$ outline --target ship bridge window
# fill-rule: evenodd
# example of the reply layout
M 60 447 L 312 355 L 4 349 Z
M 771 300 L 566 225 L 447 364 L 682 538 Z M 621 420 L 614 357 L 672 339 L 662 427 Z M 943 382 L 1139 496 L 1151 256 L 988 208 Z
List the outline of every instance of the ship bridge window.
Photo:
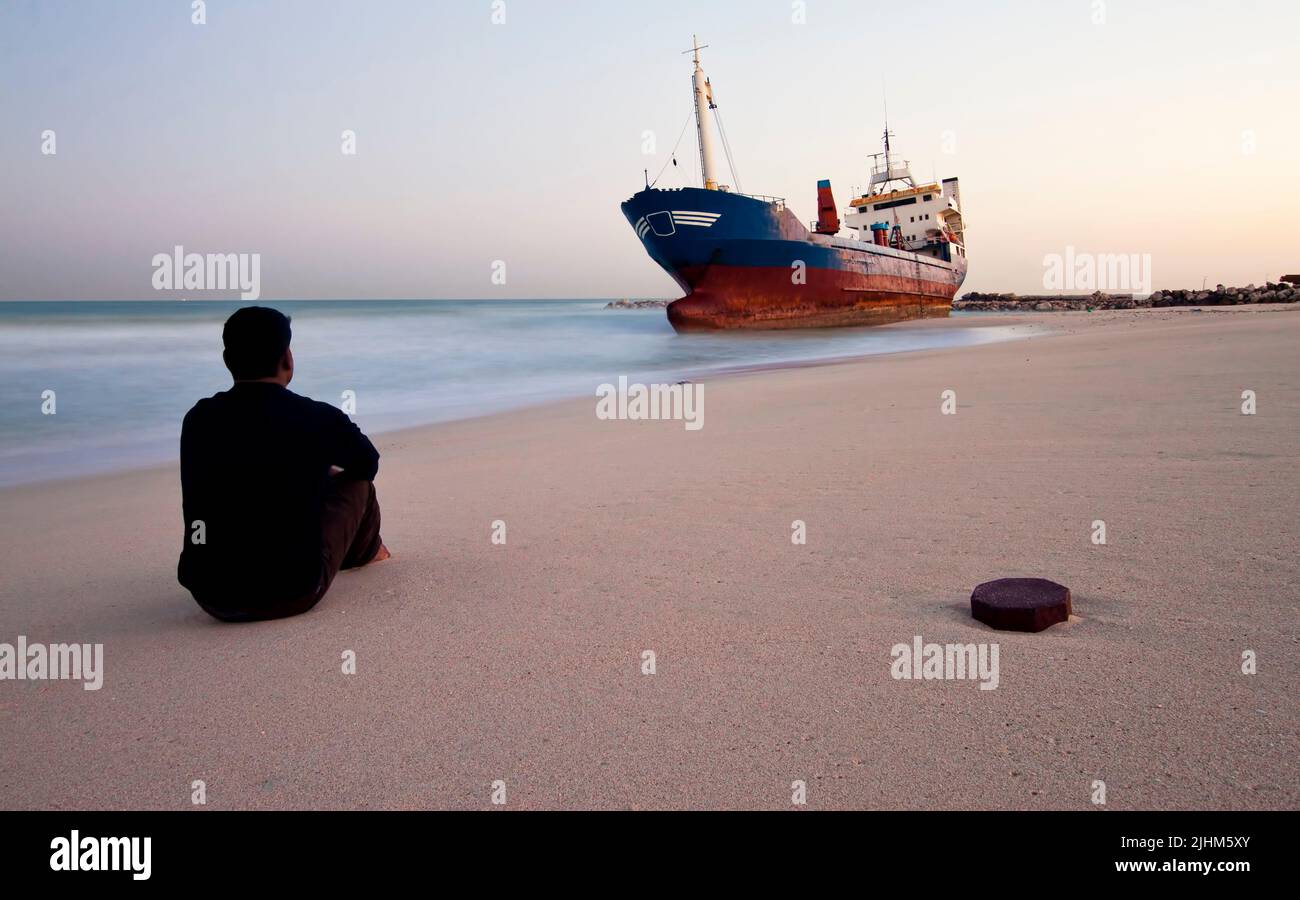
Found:
M 906 205 L 914 204 L 918 201 L 915 196 L 908 198 L 876 204 L 873 207 L 874 210 L 881 210 Z
M 924 201 L 929 201 L 933 198 L 931 194 L 925 194 L 923 198 Z

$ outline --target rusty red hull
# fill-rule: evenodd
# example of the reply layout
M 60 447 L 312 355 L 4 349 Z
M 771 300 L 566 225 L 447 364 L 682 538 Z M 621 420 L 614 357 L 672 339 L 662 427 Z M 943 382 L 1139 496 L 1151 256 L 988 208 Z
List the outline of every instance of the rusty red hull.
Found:
M 667 312 L 670 323 L 679 331 L 714 329 L 782 329 L 882 325 L 911 319 L 948 316 L 958 284 L 905 276 L 877 275 L 830 269 L 807 269 L 802 282 L 794 283 L 790 268 L 736 267 L 717 265 L 698 269 L 685 269 L 679 274 L 691 287 L 691 294 L 668 305 Z

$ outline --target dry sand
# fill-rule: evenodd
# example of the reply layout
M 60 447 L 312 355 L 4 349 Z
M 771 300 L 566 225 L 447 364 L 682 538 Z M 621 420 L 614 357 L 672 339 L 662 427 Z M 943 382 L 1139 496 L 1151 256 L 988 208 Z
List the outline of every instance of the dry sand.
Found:
M 1058 332 L 1024 341 L 735 376 L 707 383 L 704 430 L 689 433 L 680 422 L 597 421 L 593 399 L 383 436 L 379 493 L 394 561 L 342 577 L 319 608 L 300 619 L 235 627 L 208 620 L 174 581 L 182 533 L 177 477 L 171 468 L 0 491 L 0 641 L 103 641 L 107 676 L 98 693 L 71 682 L 0 682 L 0 807 L 190 808 L 191 781 L 206 781 L 208 808 L 489 808 L 492 782 L 506 781 L 508 808 L 788 807 L 794 779 L 808 782 L 808 808 L 1090 808 L 1093 780 L 1105 780 L 1109 808 L 1296 808 L 1300 799 L 1297 730 L 1297 521 L 1300 508 L 1300 309 L 1235 308 L 989 318 L 995 324 L 1035 323 Z M 977 582 L 1005 575 L 1045 575 L 1074 589 L 1076 619 L 1037 635 L 996 633 L 969 618 L 968 595 Z M 918 635 L 927 641 L 999 643 L 1000 687 L 982 692 L 973 681 L 894 681 L 889 649 Z M 940 415 L 943 390 L 957 391 L 958 414 Z M 1242 390 L 1257 392 L 1258 415 L 1241 415 Z M 807 546 L 791 544 L 792 520 L 807 522 Z M 1259 674 L 1242 675 L 1242 651 L 1256 651 Z M 489 542 L 495 519 L 507 522 L 507 545 Z M 1107 546 L 1090 542 L 1095 519 L 1107 523 Z M 641 653 L 656 652 L 657 674 L 641 675 Z M 341 674 L 343 651 L 356 651 L 358 673 Z

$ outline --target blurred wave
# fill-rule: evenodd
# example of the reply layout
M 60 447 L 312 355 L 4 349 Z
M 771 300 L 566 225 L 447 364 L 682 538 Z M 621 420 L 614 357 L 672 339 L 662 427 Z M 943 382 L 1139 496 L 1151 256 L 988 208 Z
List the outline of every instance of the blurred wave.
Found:
M 676 335 L 661 310 L 604 310 L 604 301 L 265 301 L 293 318 L 296 392 L 338 405 L 344 390 L 356 391 L 358 425 L 370 432 L 469 417 L 568 397 L 593 396 L 597 386 L 623 375 L 645 383 L 679 381 L 743 367 L 803 363 L 833 358 L 962 345 L 1009 339 L 1011 330 L 997 327 L 856 329 Z M 197 399 L 228 388 L 230 379 L 221 362 L 221 324 L 243 302 L 234 301 L 0 302 L 0 484 L 12 484 L 164 463 L 175 458 L 181 418 Z M 41 394 L 56 391 L 56 415 L 41 414 Z

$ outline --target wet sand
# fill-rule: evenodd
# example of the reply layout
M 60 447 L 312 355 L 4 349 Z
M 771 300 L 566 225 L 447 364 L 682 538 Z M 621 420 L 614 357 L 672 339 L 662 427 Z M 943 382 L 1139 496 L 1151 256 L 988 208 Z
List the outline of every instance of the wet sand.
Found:
M 598 421 L 591 399 L 381 436 L 379 490 L 392 562 L 341 576 L 319 608 L 298 619 L 234 627 L 209 620 L 174 581 L 182 530 L 175 468 L 0 490 L 0 641 L 103 642 L 106 672 L 99 692 L 72 682 L 0 681 L 0 808 L 191 808 L 191 782 L 205 781 L 208 808 L 490 808 L 493 782 L 505 781 L 507 808 L 791 808 L 791 782 L 807 782 L 807 808 L 1091 808 L 1095 780 L 1105 781 L 1108 808 L 1296 808 L 1300 803 L 1299 691 L 1300 308 L 1239 307 L 987 317 L 978 321 L 1045 332 L 1025 341 L 885 356 L 818 367 L 736 374 L 705 383 L 705 428 L 688 432 L 681 422 Z M 997 633 L 969 618 L 968 597 L 976 583 L 1012 574 L 1049 577 L 1073 588 L 1075 618 L 1038 635 Z M 919 636 L 926 642 L 999 644 L 999 683 L 894 680 L 890 648 Z M 1256 391 L 1258 414 L 1241 415 L 1241 392 Z M 956 415 L 941 414 L 942 391 L 956 391 Z M 793 520 L 806 522 L 807 545 L 791 543 Z M 491 543 L 493 521 L 506 522 L 506 545 Z M 1241 673 L 1245 650 L 1255 652 L 1258 674 Z M 342 654 L 355 651 L 357 674 L 342 674 Z M 1093 544 L 1094 520 L 1106 522 L 1107 544 Z M 642 674 L 643 651 L 655 652 L 656 674 Z

